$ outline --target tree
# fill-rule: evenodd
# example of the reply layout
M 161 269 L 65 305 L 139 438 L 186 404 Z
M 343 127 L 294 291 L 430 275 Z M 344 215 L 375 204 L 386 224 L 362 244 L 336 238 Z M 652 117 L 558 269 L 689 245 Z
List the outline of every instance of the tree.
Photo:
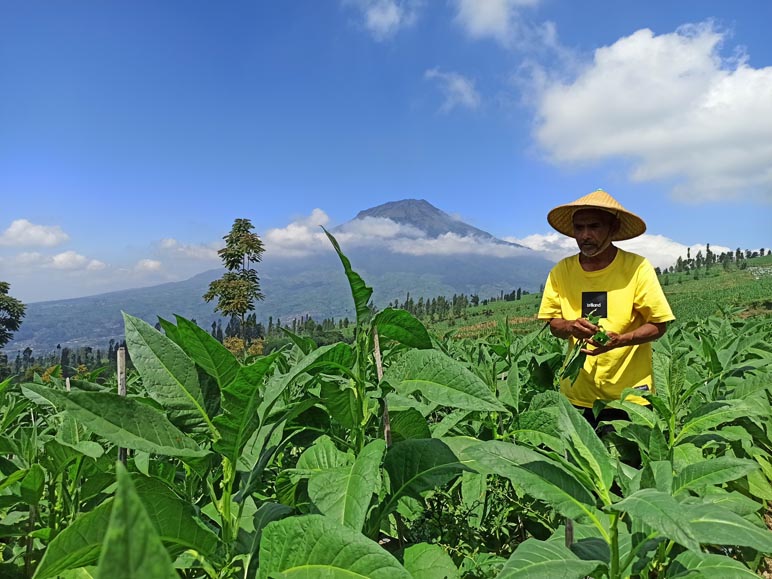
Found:
M 264 299 L 257 274 L 252 264 L 261 262 L 264 247 L 260 237 L 252 231 L 253 227 L 249 219 L 236 219 L 229 234 L 224 237 L 225 247 L 217 251 L 227 271 L 221 278 L 210 283 L 209 289 L 202 297 L 208 302 L 217 299 L 215 310 L 228 317 L 239 316 L 241 333 L 246 329 L 245 318 L 246 313 L 253 310 L 255 301 Z
M 8 295 L 10 284 L 7 282 L 0 282 L 0 348 L 6 345 L 11 339 L 14 333 L 20 328 L 22 319 L 24 317 L 26 306 L 20 301 Z

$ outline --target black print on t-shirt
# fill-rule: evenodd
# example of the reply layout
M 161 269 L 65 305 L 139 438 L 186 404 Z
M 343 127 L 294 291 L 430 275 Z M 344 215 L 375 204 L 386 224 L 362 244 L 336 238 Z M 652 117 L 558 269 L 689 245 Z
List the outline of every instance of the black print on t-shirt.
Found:
M 605 291 L 599 292 L 595 292 L 582 292 L 582 317 L 587 317 L 592 314 L 600 318 L 608 318 L 608 297 Z

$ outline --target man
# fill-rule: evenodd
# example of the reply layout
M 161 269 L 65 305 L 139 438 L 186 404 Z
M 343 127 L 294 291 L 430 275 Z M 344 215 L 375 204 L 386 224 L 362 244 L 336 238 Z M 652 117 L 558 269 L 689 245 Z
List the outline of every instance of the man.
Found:
M 557 337 L 570 340 L 572 345 L 582 339 L 588 340 L 585 349 L 587 358 L 574 383 L 568 378 L 561 379 L 560 389 L 573 405 L 583 409 L 586 418 L 596 427 L 598 420 L 614 418 L 607 412 L 595 419 L 591 409 L 596 400 L 617 400 L 627 387 L 643 392 L 654 390 L 651 343 L 666 332 L 666 322 L 675 319 L 651 265 L 645 258 L 616 247 L 612 242 L 633 238 L 643 234 L 647 227 L 642 219 L 627 210 L 605 191 L 600 189 L 571 203 L 554 208 L 548 215 L 548 223 L 559 232 L 575 239 L 580 253 L 561 260 L 549 274 L 538 315 L 540 320 L 549 320 L 551 333 Z M 592 339 L 602 326 L 611 340 L 602 345 Z M 647 403 L 641 396 L 631 396 L 626 399 L 641 404 Z M 600 318 L 599 325 L 592 323 L 588 318 L 591 314 Z

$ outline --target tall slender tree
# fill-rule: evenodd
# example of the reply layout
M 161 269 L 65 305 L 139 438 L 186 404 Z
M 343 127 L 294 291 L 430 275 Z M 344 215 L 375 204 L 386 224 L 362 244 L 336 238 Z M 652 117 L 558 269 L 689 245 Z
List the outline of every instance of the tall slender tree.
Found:
M 0 347 L 2 347 L 10 341 L 14 333 L 20 328 L 22 320 L 25 314 L 26 306 L 20 301 L 8 295 L 10 284 L 7 282 L 0 282 Z
M 247 219 L 236 219 L 229 234 L 224 236 L 225 246 L 217 252 L 227 271 L 221 278 L 210 283 L 209 288 L 203 297 L 207 302 L 217 299 L 215 310 L 228 317 L 237 316 L 240 321 L 241 334 L 245 332 L 245 317 L 248 312 L 254 310 L 255 302 L 264 299 L 256 269 L 252 265 L 261 262 L 264 247 L 260 237 L 253 230 L 252 222 Z

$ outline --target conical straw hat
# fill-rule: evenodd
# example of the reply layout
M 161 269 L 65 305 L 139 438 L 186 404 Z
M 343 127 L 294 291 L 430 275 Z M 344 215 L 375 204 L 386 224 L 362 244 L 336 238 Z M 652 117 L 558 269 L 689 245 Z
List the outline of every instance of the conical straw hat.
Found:
M 623 206 L 604 190 L 599 189 L 570 203 L 556 207 L 549 212 L 547 219 L 550 225 L 559 232 L 573 238 L 573 216 L 576 211 L 582 209 L 597 209 L 609 212 L 618 217 L 620 221 L 620 227 L 616 234 L 612 237 L 612 241 L 619 241 L 633 238 L 643 234 L 646 230 L 645 222 L 635 214 L 627 210 Z

